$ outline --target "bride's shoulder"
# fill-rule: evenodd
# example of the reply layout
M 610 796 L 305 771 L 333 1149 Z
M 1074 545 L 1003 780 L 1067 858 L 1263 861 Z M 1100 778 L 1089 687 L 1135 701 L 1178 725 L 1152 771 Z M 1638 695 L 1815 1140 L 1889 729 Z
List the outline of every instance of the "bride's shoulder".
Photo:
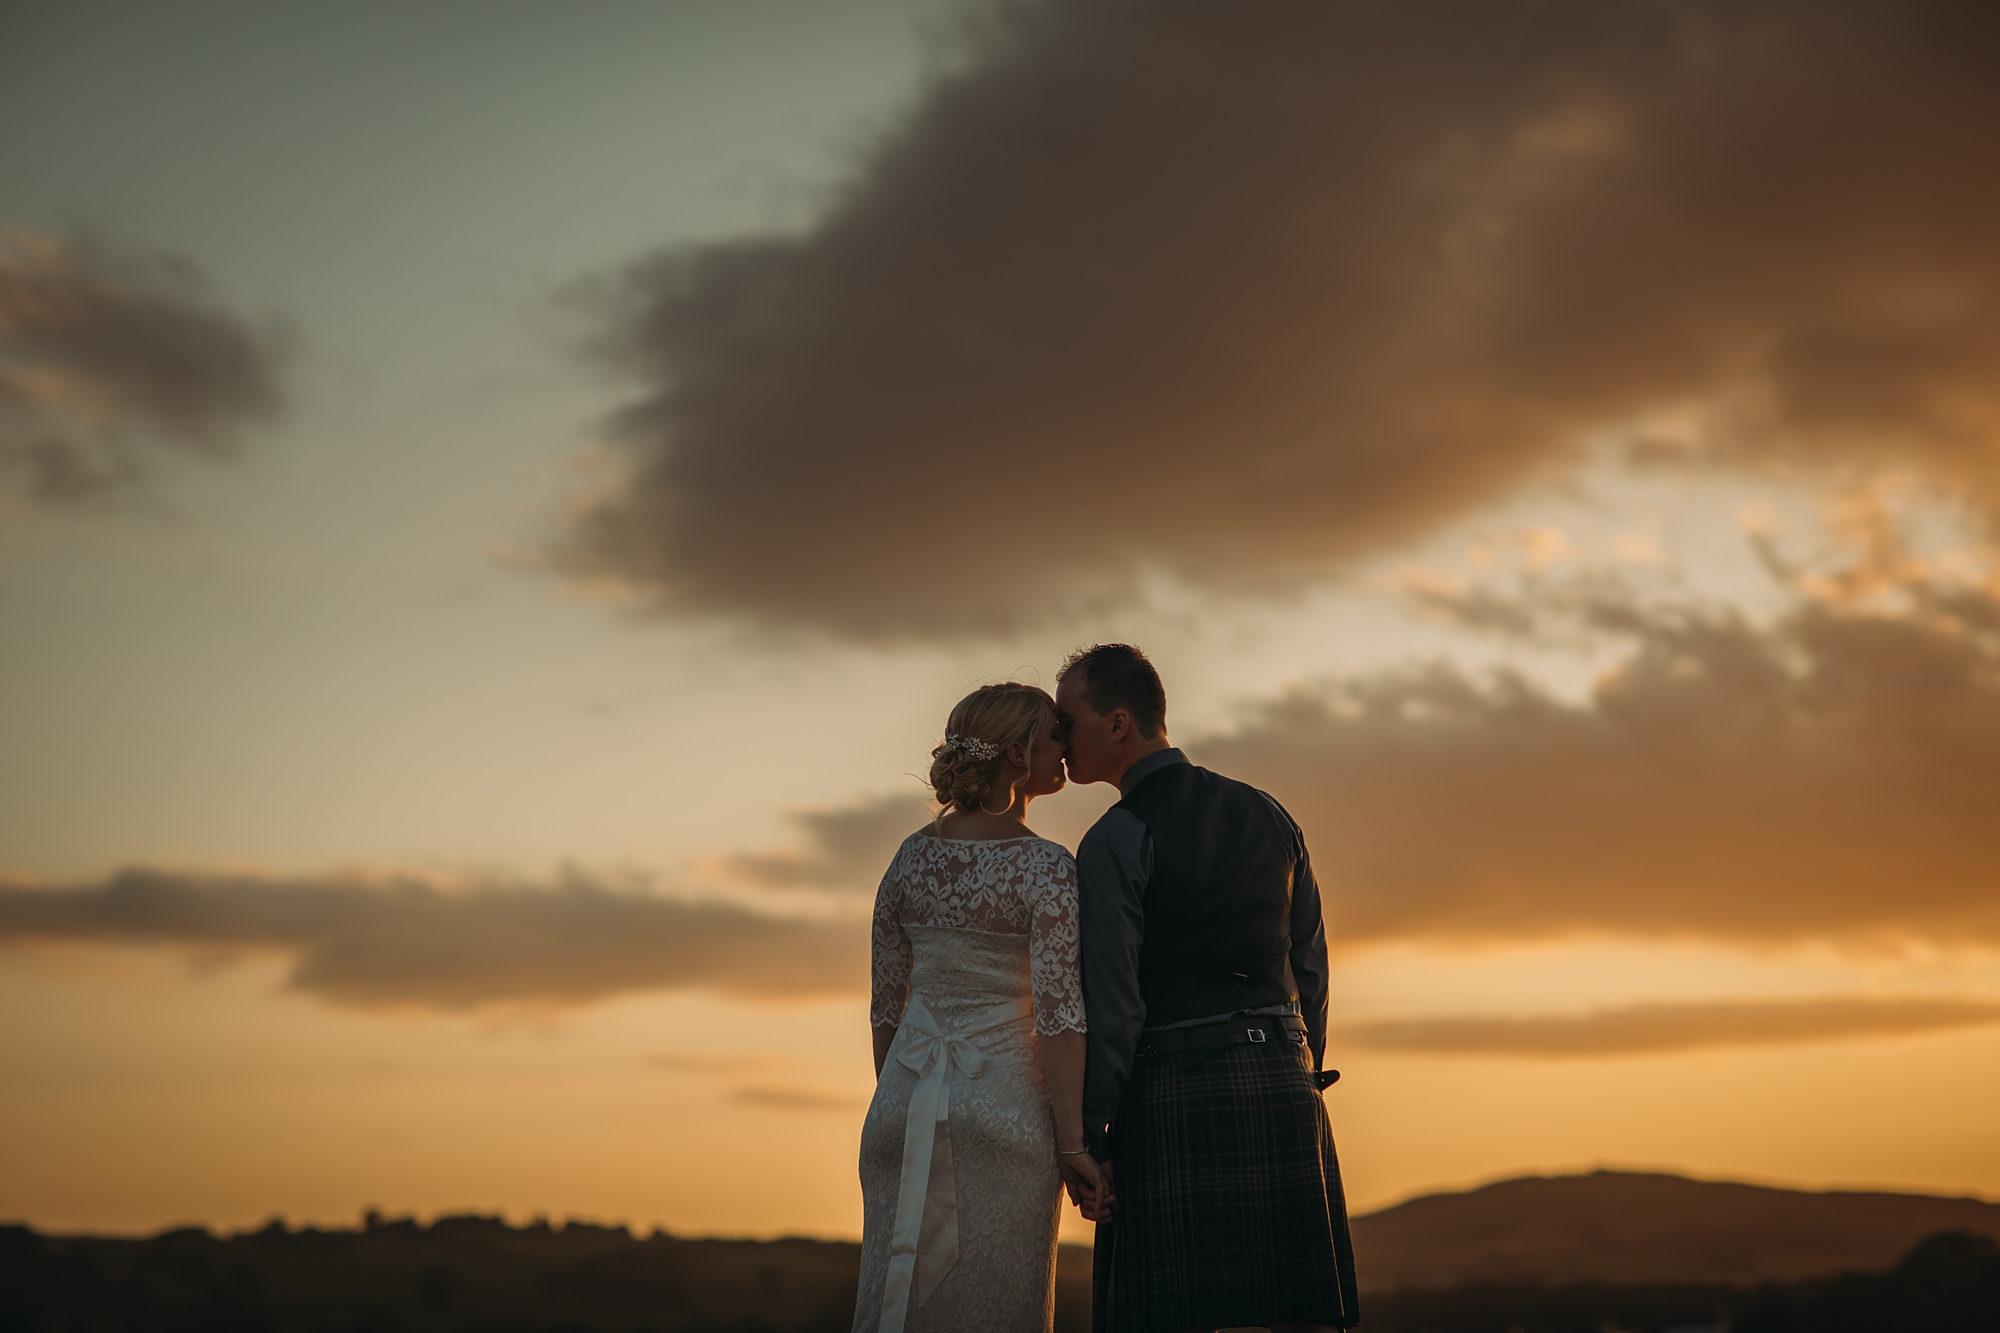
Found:
M 896 859 L 934 849 L 941 845 L 932 826 L 928 824 L 907 835 L 897 847 Z
M 1074 856 L 1069 849 L 1061 844 L 1037 835 L 1030 839 L 1029 845 L 1037 855 L 1053 864 L 1074 868 Z

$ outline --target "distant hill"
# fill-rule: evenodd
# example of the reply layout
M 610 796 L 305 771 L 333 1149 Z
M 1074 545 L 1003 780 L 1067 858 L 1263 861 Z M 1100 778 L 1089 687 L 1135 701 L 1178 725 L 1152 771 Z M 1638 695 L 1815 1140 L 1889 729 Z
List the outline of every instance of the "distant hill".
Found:
M 1364 1293 L 1467 1285 L 1668 1284 L 1737 1286 L 1820 1277 L 1847 1270 L 1884 1272 L 1925 1237 L 1952 1230 L 2000 1238 L 2000 1204 L 1906 1194 L 1849 1192 L 1812 1193 L 1739 1184 L 1700 1182 L 1672 1175 L 1599 1171 L 1588 1175 L 1512 1180 L 1461 1193 L 1429 1195 L 1353 1220 L 1357 1264 Z

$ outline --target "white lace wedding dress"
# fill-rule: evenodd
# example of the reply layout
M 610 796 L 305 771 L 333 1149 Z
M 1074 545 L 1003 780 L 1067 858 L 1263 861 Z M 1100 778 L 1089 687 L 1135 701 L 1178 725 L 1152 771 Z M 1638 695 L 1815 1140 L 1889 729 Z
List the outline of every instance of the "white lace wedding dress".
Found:
M 992 842 L 943 840 L 923 831 L 904 841 L 878 889 L 873 926 L 871 1024 L 898 1026 L 862 1130 L 860 1169 L 864 1195 L 864 1235 L 854 1333 L 1030 1333 L 1051 1328 L 1060 1180 L 1036 1034 L 1084 1031 L 1075 866 L 1067 850 L 1034 836 Z

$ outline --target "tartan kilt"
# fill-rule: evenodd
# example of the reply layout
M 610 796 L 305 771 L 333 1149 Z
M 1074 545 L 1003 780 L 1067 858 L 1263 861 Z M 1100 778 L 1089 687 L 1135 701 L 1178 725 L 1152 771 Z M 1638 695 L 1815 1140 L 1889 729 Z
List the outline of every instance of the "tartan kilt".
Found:
M 1097 1226 L 1093 1270 L 1093 1333 L 1165 1333 L 1297 1323 L 1352 1327 L 1359 1323 L 1352 1248 L 1330 1121 L 1313 1079 L 1309 1049 L 1290 1032 L 1270 1040 L 1233 1044 L 1189 1064 L 1158 1054 L 1139 1056 L 1109 1140 L 1117 1201 L 1116 1221 Z

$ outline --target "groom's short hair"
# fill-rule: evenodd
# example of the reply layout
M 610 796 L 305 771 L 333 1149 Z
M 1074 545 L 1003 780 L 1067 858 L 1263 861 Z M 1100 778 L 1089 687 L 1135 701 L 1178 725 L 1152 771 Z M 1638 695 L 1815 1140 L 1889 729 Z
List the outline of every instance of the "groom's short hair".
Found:
M 1142 737 L 1153 739 L 1164 731 L 1166 708 L 1165 690 L 1158 673 L 1142 651 L 1130 645 L 1113 643 L 1078 649 L 1066 659 L 1056 675 L 1059 683 L 1078 670 L 1083 673 L 1084 695 L 1092 708 L 1100 717 L 1121 706 L 1129 713 Z

